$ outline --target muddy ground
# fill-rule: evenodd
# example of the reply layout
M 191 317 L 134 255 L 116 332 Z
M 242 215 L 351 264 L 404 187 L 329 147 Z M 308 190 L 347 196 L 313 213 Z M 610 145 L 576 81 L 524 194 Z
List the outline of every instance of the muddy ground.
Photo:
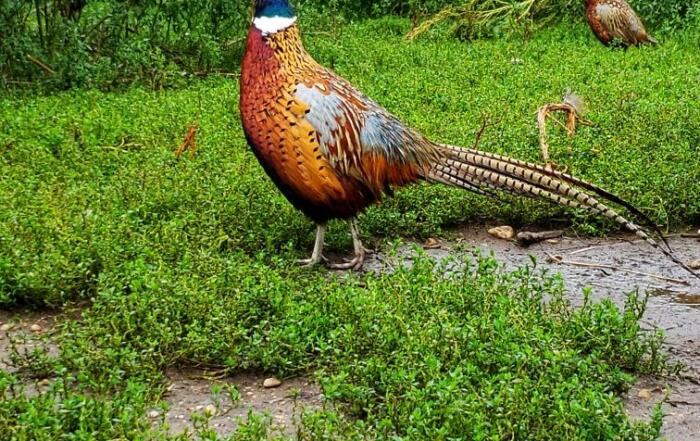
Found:
M 487 234 L 485 227 L 458 229 L 455 241 L 433 241 L 423 247 L 428 255 L 439 260 L 459 252 L 463 245 L 475 246 L 488 253 L 492 251 L 509 269 L 530 263 L 530 255 L 536 257 L 540 267 L 563 274 L 567 289 L 574 305 L 582 303 L 582 288 L 592 287 L 594 299 L 610 298 L 622 307 L 627 294 L 636 288 L 653 293 L 642 323 L 646 329 L 663 329 L 667 335 L 666 351 L 687 366 L 680 376 L 672 378 L 643 378 L 625 397 L 627 409 L 633 418 L 647 418 L 654 404 L 665 400 L 663 407 L 666 414 L 664 434 L 670 441 L 696 441 L 700 432 L 700 280 L 693 280 L 681 269 L 645 244 L 629 236 L 603 239 L 564 238 L 551 242 L 544 242 L 525 248 L 513 242 L 496 239 Z M 265 377 L 248 374 L 230 378 L 212 379 L 204 372 L 192 370 L 172 370 L 167 373 L 171 383 L 166 395 L 167 409 L 154 409 L 148 414 L 155 424 L 166 423 L 172 433 L 192 431 L 196 415 L 211 414 L 210 426 L 223 435 L 233 432 L 241 420 L 245 420 L 249 412 L 267 413 L 279 430 L 293 435 L 299 413 L 305 408 L 319 408 L 324 404 L 320 387 L 308 378 L 286 380 L 277 388 L 263 388 Z M 7 312 L 0 311 L 0 325 L 12 324 L 10 330 L 0 332 L 0 368 L 10 372 L 14 368 L 8 362 L 11 338 L 21 338 L 23 347 L 31 348 L 50 335 L 58 318 L 55 313 Z M 410 264 L 418 244 L 407 242 L 400 248 L 397 256 L 381 251 L 370 256 L 366 269 L 372 271 L 387 271 L 399 264 Z M 676 237 L 668 240 L 681 259 L 688 262 L 700 259 L 700 240 Z M 577 264 L 611 266 L 619 269 L 595 269 Z M 569 263 L 559 264 L 548 261 L 549 256 L 556 256 Z M 691 282 L 686 285 L 670 279 L 676 279 Z

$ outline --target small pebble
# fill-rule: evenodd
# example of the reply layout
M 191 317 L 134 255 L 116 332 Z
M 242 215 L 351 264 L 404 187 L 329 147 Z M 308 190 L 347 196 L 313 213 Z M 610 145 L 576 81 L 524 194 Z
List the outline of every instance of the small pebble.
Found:
M 638 394 L 638 397 L 647 401 L 651 399 L 652 395 L 651 391 L 647 389 L 641 389 Z
M 217 413 L 217 407 L 212 404 L 208 404 L 204 409 L 204 413 L 209 416 L 215 416 Z
M 278 379 L 273 377 L 265 380 L 264 379 L 263 387 L 267 389 L 274 388 L 281 386 L 282 382 Z
M 36 324 L 32 324 L 34 325 L 31 325 L 30 330 L 31 331 L 35 333 L 39 333 L 43 331 L 43 329 L 40 325 Z
M 153 410 L 149 412 L 148 415 L 149 418 L 154 419 L 160 416 L 160 413 L 158 411 L 154 410 Z
M 14 326 L 13 324 L 7 323 L 0 326 L 0 331 L 3 332 L 7 332 L 12 330 Z
M 690 262 L 688 266 L 692 269 L 695 270 L 696 270 L 700 269 L 700 260 L 697 260 Z
M 203 405 L 199 405 L 195 407 L 196 412 L 197 411 L 202 411 L 200 410 L 204 409 L 205 406 Z
M 515 235 L 515 231 L 513 227 L 507 226 L 502 226 L 500 227 L 493 228 L 487 231 L 492 236 L 504 240 L 510 240 L 514 239 Z

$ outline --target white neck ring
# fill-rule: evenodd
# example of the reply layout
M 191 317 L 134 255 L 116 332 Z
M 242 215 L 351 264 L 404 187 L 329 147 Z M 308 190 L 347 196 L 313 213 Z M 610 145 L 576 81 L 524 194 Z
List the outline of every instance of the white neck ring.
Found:
M 261 31 L 264 36 L 271 35 L 286 29 L 296 23 L 298 17 L 285 17 L 275 16 L 273 17 L 255 17 L 253 21 L 254 26 Z

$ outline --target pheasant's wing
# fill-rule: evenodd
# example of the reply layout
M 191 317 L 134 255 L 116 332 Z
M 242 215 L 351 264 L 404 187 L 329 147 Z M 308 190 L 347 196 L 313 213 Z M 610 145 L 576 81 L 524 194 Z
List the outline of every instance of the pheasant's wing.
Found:
M 629 44 L 635 44 L 640 40 L 640 36 L 646 34 L 643 24 L 631 7 L 625 3 L 617 0 L 610 3 L 601 3 L 596 7 L 596 11 L 602 23 L 611 37 L 620 39 Z
M 401 123 L 398 119 L 347 82 L 325 70 L 316 79 L 296 84 L 294 96 L 304 109 L 303 118 L 313 127 L 321 152 L 337 173 L 359 179 L 377 194 L 388 190 L 393 185 L 404 185 L 421 177 L 439 155 L 438 150 L 419 133 Z

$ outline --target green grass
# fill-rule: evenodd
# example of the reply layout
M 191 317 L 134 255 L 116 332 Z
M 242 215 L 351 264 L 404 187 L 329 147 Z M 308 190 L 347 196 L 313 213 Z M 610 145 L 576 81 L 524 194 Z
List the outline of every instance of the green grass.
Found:
M 337 404 L 339 411 L 307 414 L 303 439 L 319 439 L 325 431 L 336 436 L 355 432 L 357 439 L 521 439 L 544 440 L 579 439 L 654 439 L 661 421 L 657 417 L 651 425 L 629 425 L 617 395 L 632 383 L 631 371 L 660 372 L 665 368 L 657 336 L 641 337 L 638 323 L 644 303 L 633 296 L 623 314 L 611 302 L 589 303 L 575 312 L 564 298 L 561 280 L 542 276 L 532 267 L 504 275 L 492 259 L 458 261 L 460 270 L 451 265 L 438 266 L 428 259 L 419 259 L 411 269 L 401 269 L 389 275 L 331 278 L 283 266 L 272 271 L 267 264 L 249 260 L 221 262 L 222 267 L 205 270 L 195 261 L 157 270 L 141 261 L 127 263 L 119 274 L 105 275 L 100 279 L 101 290 L 79 322 L 67 322 L 59 338 L 62 352 L 53 369 L 58 374 L 49 393 L 30 399 L 11 393 L 14 377 L 5 375 L 0 384 L 6 402 L 0 409 L 0 434 L 5 439 L 57 439 L 61 433 L 73 433 L 79 440 L 86 433 L 99 433 L 98 439 L 132 438 L 148 429 L 143 417 L 147 404 L 161 393 L 162 372 L 169 366 L 195 363 L 218 366 L 232 373 L 251 370 L 285 376 L 316 372 L 327 397 Z M 28 361 L 26 368 L 36 367 L 36 356 Z
M 637 322 L 641 306 L 634 298 L 624 314 L 607 302 L 569 311 L 557 282 L 527 269 L 513 275 L 501 274 L 487 258 L 453 274 L 422 259 L 413 268 L 388 275 L 332 278 L 323 271 L 294 269 L 290 262 L 309 251 L 314 228 L 278 194 L 245 144 L 237 115 L 238 81 L 229 78 L 193 82 L 182 88 L 157 91 L 133 89 L 120 93 L 76 91 L 41 97 L 18 91 L 0 98 L 0 304 L 61 305 L 70 300 L 91 300 L 80 321 L 68 321 L 58 337 L 62 355 L 38 363 L 54 380 L 52 392 L 31 398 L 15 393 L 17 377 L 0 372 L 0 439 L 17 439 L 159 439 L 166 435 L 151 432 L 143 413 L 161 396 L 164 368 L 201 362 L 221 366 L 233 373 L 250 370 L 286 375 L 315 373 L 340 410 L 306 416 L 302 435 L 308 439 L 655 439 L 659 422 L 633 427 L 626 420 L 617 393 L 631 384 L 630 372 L 658 372 L 666 368 L 658 353 L 658 338 L 641 338 Z M 695 31 L 664 36 L 661 47 L 615 52 L 599 46 L 585 28 L 551 28 L 526 41 L 492 40 L 465 44 L 433 35 L 409 45 L 404 39 L 407 21 L 387 19 L 362 23 L 307 37 L 309 50 L 403 119 L 436 140 L 469 146 L 485 112 L 502 118 L 500 124 L 486 133 L 480 148 L 539 162 L 535 112 L 541 104 L 558 100 L 567 86 L 588 99 L 597 128 L 583 128 L 571 142 L 560 133 L 551 137 L 554 161 L 634 202 L 659 222 L 677 228 L 700 221 L 700 90 L 693 86 L 700 78 L 700 55 Z M 360 219 L 366 238 L 430 235 L 452 224 L 498 218 L 517 223 L 565 222 L 585 232 L 603 233 L 611 227 L 575 212 L 515 198 L 507 205 L 439 186 L 419 185 L 402 191 Z M 191 122 L 200 125 L 196 158 L 177 160 L 173 154 Z M 233 439 L 258 439 L 267 424 L 258 419 Z M 347 232 L 338 223 L 330 233 L 331 248 L 348 246 Z

